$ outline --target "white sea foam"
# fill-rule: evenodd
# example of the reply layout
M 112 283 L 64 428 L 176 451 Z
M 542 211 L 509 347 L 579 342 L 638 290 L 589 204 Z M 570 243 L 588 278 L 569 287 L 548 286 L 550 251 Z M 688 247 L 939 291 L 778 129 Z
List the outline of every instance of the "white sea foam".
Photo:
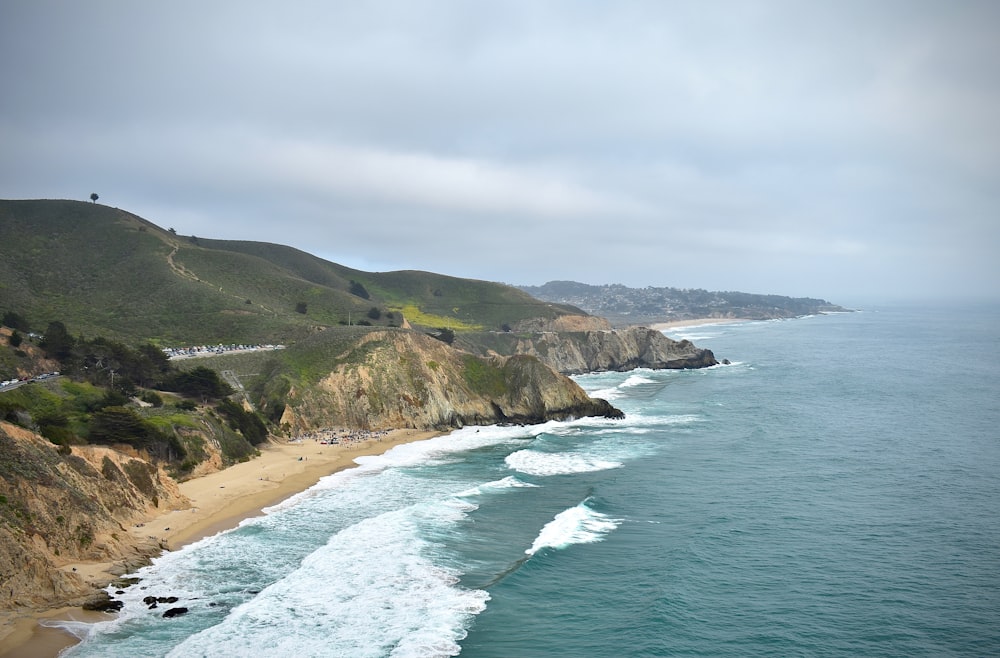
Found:
M 620 525 L 621 521 L 591 509 L 585 501 L 560 513 L 551 521 L 544 526 L 530 548 L 524 552 L 533 555 L 544 548 L 562 549 L 575 544 L 598 542 Z
M 701 415 L 695 414 L 658 415 L 647 415 L 640 412 L 631 412 L 628 417 L 628 423 L 591 429 L 590 433 L 598 434 L 611 433 L 620 433 L 628 435 L 639 434 L 664 426 L 675 425 L 683 425 L 701 422 L 705 420 Z
M 623 467 L 621 462 L 604 459 L 578 453 L 549 453 L 526 449 L 514 452 L 506 457 L 505 462 L 511 469 L 531 475 L 546 476 L 599 471 Z
M 38 619 L 38 625 L 42 627 L 58 629 L 80 640 L 85 639 L 96 625 L 92 622 L 72 620 L 50 619 Z
M 656 380 L 637 374 L 632 374 L 625 379 L 619 386 L 622 388 L 631 387 L 644 384 L 650 384 L 657 383 Z
M 501 444 L 512 440 L 530 438 L 529 430 L 523 427 L 496 426 L 468 427 L 440 436 L 395 446 L 381 455 L 359 456 L 354 461 L 358 466 L 321 478 L 318 483 L 309 489 L 292 496 L 277 505 L 263 509 L 265 513 L 293 507 L 322 491 L 341 488 L 355 478 L 373 475 L 391 468 L 445 463 L 449 455 L 486 446 Z M 533 427 L 536 432 L 549 424 Z
M 456 494 L 457 497 L 474 497 L 493 492 L 499 492 L 510 489 L 521 488 L 537 488 L 539 485 L 522 481 L 514 476 L 508 476 L 500 480 L 484 483 L 471 488 Z
M 586 391 L 590 397 L 603 399 L 610 401 L 622 398 L 624 394 L 619 387 L 614 387 L 610 388 L 606 388 Z
M 679 341 L 682 340 L 687 340 L 693 342 L 708 340 L 718 337 L 718 334 L 705 333 L 704 331 L 697 333 L 681 331 L 677 331 L 669 333 L 669 337 Z
M 490 595 L 483 591 L 459 588 L 458 574 L 432 563 L 428 556 L 434 547 L 421 537 L 421 524 L 450 524 L 474 506 L 457 504 L 454 499 L 389 512 L 360 522 L 335 534 L 326 545 L 304 559 L 298 569 L 262 591 L 258 596 L 232 610 L 225 620 L 187 639 L 168 655 L 175 656 L 206 655 L 232 656 L 293 654 L 297 655 L 406 656 L 455 656 L 472 617 L 483 610 Z

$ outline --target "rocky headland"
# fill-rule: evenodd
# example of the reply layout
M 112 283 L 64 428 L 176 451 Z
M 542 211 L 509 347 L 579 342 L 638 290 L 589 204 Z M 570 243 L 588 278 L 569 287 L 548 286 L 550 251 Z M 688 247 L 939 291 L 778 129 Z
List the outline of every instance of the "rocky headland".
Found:
M 384 330 L 369 332 L 336 361 L 343 361 L 315 385 L 290 390 L 280 423 L 297 431 L 324 425 L 344 425 L 373 429 L 406 428 L 442 430 L 470 425 L 505 423 L 529 424 L 588 416 L 621 417 L 621 413 L 605 401 L 592 399 L 574 382 L 531 355 L 477 357 L 417 332 Z
M 645 327 L 630 327 L 612 330 L 603 318 L 586 317 L 575 323 L 574 330 L 559 330 L 552 326 L 538 324 L 518 327 L 510 332 L 498 332 L 461 335 L 458 342 L 466 349 L 484 354 L 513 354 L 534 356 L 554 370 L 569 375 L 603 371 L 625 371 L 637 368 L 662 369 L 690 369 L 708 367 L 718 363 L 712 351 L 696 346 L 688 340 L 676 341 L 653 329 Z

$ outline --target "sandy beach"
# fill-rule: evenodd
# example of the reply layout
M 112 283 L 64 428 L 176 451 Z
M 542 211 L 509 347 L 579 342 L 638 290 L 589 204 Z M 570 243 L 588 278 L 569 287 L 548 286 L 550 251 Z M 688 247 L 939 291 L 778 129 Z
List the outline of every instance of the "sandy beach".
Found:
M 262 510 L 314 485 L 323 477 L 355 465 L 354 459 L 360 456 L 382 454 L 394 446 L 437 436 L 438 432 L 417 430 L 394 430 L 386 434 L 334 445 L 323 444 L 312 438 L 275 444 L 262 448 L 259 457 L 211 474 L 180 483 L 180 490 L 191 502 L 190 508 L 165 512 L 129 529 L 137 539 L 156 538 L 171 551 L 187 544 L 237 526 L 242 520 L 260 515 Z M 59 651 L 76 643 L 76 639 L 60 629 L 44 627 L 45 620 L 97 621 L 108 617 L 103 613 L 91 613 L 78 608 L 64 608 L 17 617 L 7 628 L 0 629 L 0 658 L 41 658 L 57 655 Z M 75 571 L 96 586 L 102 587 L 114 580 L 113 562 L 97 563 L 64 564 L 63 569 Z

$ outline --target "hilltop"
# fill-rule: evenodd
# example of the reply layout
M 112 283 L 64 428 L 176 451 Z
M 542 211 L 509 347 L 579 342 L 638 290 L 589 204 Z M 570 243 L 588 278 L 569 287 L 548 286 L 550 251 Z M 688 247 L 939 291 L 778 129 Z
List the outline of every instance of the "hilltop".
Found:
M 347 268 L 290 247 L 269 243 L 210 239 L 198 236 L 182 236 L 129 212 L 94 203 L 54 200 L 0 201 L 0 309 L 18 312 L 38 332 L 55 319 L 83 334 L 169 346 L 190 344 L 292 342 L 323 329 L 347 325 L 400 326 L 441 327 L 457 330 L 497 330 L 531 318 L 548 318 L 585 313 L 573 307 L 542 302 L 511 286 L 417 271 L 374 273 Z

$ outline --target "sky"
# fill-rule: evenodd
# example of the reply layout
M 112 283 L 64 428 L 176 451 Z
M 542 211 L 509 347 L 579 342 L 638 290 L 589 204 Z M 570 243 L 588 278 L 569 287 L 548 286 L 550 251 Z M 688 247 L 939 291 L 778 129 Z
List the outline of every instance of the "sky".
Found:
M 822 297 L 846 305 L 873 300 L 1000 296 L 1000 2 L 951 0 L 766 0 L 683 2 L 648 0 L 490 0 L 256 1 L 2 0 L 0 15 L 0 198 L 99 198 L 180 234 L 281 243 L 366 272 L 414 269 L 515 284 L 539 285 L 553 279 Z

